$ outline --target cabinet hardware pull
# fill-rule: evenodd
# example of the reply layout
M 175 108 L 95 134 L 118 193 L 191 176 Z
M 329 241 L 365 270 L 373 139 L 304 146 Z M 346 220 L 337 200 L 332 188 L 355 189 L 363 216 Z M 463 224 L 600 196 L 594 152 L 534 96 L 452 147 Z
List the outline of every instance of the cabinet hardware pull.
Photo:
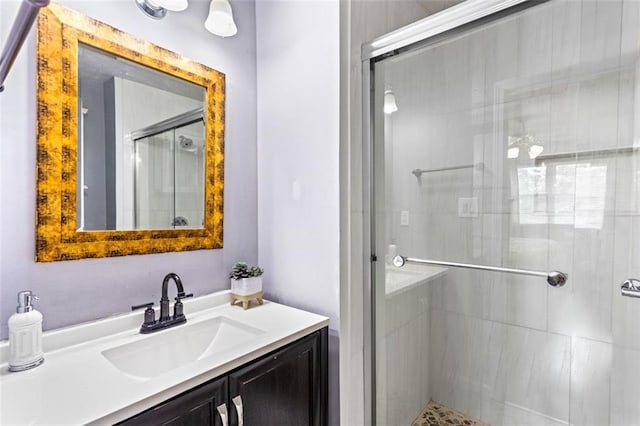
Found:
M 238 426 L 243 426 L 243 411 L 242 400 L 240 394 L 232 399 L 232 401 L 235 406 L 238 416 Z
M 226 405 L 226 403 L 224 403 L 216 408 L 221 418 L 222 422 L 222 426 L 228 426 L 228 413 Z

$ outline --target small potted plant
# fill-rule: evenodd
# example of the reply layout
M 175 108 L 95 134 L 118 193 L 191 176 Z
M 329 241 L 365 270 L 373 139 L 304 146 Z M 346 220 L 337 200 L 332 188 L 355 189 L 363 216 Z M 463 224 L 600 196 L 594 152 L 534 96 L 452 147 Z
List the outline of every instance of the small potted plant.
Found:
M 244 262 L 238 262 L 233 267 L 229 276 L 231 283 L 231 304 L 241 300 L 244 309 L 248 308 L 250 300 L 257 299 L 259 304 L 263 304 L 262 295 L 262 279 L 263 269 L 257 266 L 251 266 Z

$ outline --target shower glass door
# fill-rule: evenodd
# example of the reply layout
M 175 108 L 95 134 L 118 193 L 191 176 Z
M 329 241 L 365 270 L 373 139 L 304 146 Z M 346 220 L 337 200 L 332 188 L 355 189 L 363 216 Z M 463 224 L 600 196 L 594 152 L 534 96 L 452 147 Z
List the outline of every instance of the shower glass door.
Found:
M 640 278 L 640 3 L 636 0 L 554 0 L 542 3 L 532 2 L 496 17 L 462 27 L 372 60 L 372 245 L 376 260 L 372 264 L 373 416 L 377 425 L 410 425 L 418 416 L 473 419 L 494 425 L 639 424 L 640 406 L 636 400 L 640 387 L 640 300 L 621 296 L 620 283 L 629 278 Z M 395 256 L 538 271 L 563 270 L 570 278 L 563 287 L 550 287 L 543 277 L 410 263 L 399 269 L 391 263 Z

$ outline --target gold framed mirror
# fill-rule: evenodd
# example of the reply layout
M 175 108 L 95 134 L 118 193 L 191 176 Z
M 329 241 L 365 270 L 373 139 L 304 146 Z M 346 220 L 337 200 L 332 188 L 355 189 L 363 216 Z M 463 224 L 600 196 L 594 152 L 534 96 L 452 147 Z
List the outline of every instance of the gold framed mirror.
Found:
M 41 262 L 218 248 L 223 245 L 224 127 L 225 75 L 217 71 L 67 8 L 53 3 L 39 13 L 37 37 L 37 116 L 36 261 Z M 114 71 L 97 85 L 98 75 L 113 67 Z M 100 95 L 92 94 L 90 87 L 100 87 Z M 102 183 L 88 185 L 87 181 L 94 178 Z M 93 108 L 85 108 L 85 100 L 97 106 Z M 98 130 L 89 134 L 89 124 Z

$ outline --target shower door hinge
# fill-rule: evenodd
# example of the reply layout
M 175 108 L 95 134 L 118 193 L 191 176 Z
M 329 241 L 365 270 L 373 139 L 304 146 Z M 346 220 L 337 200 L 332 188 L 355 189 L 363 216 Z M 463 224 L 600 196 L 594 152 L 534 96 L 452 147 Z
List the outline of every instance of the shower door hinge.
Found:
M 370 258 L 371 262 L 376 262 L 377 260 L 377 256 L 374 254 L 372 254 Z

